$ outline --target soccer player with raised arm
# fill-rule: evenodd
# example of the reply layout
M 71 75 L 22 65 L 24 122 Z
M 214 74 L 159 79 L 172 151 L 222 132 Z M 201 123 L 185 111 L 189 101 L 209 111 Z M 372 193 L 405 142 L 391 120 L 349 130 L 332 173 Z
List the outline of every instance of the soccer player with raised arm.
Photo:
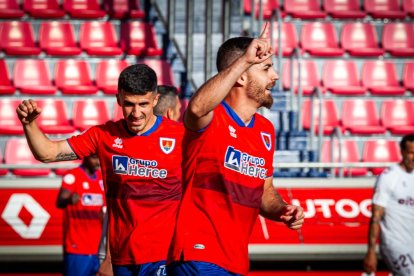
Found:
M 114 275 L 165 275 L 165 262 L 176 219 L 176 214 L 182 192 L 181 179 L 181 146 L 183 131 L 182 125 L 163 117 L 154 115 L 153 109 L 157 102 L 157 76 L 151 68 L 143 64 L 136 64 L 125 68 L 119 76 L 117 102 L 122 108 L 124 118 L 115 122 L 109 121 L 102 125 L 93 126 L 83 133 L 65 140 L 53 141 L 47 138 L 39 129 L 36 123 L 36 119 L 42 111 L 33 100 L 25 100 L 17 107 L 17 114 L 23 125 L 27 140 L 36 159 L 46 163 L 81 158 L 94 154 L 98 155 L 101 166 L 107 200 L 109 219 L 109 253 L 102 265 L 107 265 L 111 261 Z
M 259 38 L 238 37 L 227 40 L 219 49 L 217 56 L 218 74 L 206 82 L 193 96 L 185 113 L 184 118 L 185 131 L 183 145 L 183 186 L 184 192 L 178 215 L 176 227 L 168 258 L 167 275 L 226 275 L 247 274 L 249 268 L 248 241 L 258 214 L 270 219 L 283 222 L 291 229 L 300 229 L 304 221 L 304 215 L 301 207 L 287 204 L 277 192 L 272 183 L 275 134 L 273 125 L 256 111 L 261 107 L 271 107 L 273 100 L 270 92 L 278 77 L 273 67 L 270 42 L 266 37 L 267 25 Z

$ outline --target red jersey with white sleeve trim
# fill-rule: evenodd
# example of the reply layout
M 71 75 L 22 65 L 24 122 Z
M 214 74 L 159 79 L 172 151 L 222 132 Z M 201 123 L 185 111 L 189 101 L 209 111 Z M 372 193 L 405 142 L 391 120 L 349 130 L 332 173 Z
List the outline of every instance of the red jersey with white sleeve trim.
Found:
M 169 262 L 182 260 L 187 261 L 201 261 L 213 263 L 225 269 L 235 273 L 246 274 L 249 268 L 248 249 L 248 243 L 250 235 L 260 209 L 265 179 L 273 175 L 273 161 L 275 134 L 273 125 L 261 115 L 255 114 L 250 124 L 246 126 L 230 107 L 224 102 L 214 110 L 213 119 L 206 129 L 199 132 L 193 132 L 186 129 L 183 144 L 183 173 L 184 195 L 180 206 L 176 228 L 169 254 Z
M 149 130 L 141 135 L 130 133 L 124 119 L 114 122 L 110 121 L 103 125 L 92 127 L 82 134 L 68 139 L 69 144 L 77 155 L 81 157 L 96 153 L 100 160 L 107 197 L 110 237 L 109 241 L 112 264 L 121 265 L 141 264 L 166 260 L 168 250 L 174 230 L 178 205 L 181 198 L 182 189 L 181 184 L 181 163 L 182 157 L 181 146 L 184 129 L 182 125 L 169 119 L 158 116 L 154 126 Z
M 79 201 L 75 204 L 68 204 L 64 210 L 63 222 L 64 236 L 64 252 L 74 254 L 97 254 L 102 230 L 102 209 L 105 204 L 104 188 L 101 173 L 98 169 L 93 177 L 88 175 L 81 166 L 70 170 L 63 176 L 61 187 L 79 195 Z

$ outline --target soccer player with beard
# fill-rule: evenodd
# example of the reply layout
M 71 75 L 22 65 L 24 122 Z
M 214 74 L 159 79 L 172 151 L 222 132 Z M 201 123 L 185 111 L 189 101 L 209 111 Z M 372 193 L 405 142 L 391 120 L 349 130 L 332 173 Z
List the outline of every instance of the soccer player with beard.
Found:
M 65 140 L 53 141 L 44 135 L 36 124 L 36 119 L 42 111 L 33 100 L 25 100 L 18 106 L 16 111 L 25 131 L 26 138 L 36 159 L 46 163 L 58 161 L 71 160 L 95 154 L 99 157 L 105 188 L 109 218 L 109 253 L 102 265 L 110 268 L 110 261 L 115 275 L 165 275 L 165 263 L 176 220 L 176 215 L 182 191 L 181 180 L 181 146 L 184 129 L 181 124 L 160 116 L 154 115 L 153 110 L 158 101 L 157 88 L 157 76 L 151 68 L 143 64 L 135 64 L 126 68 L 121 72 L 118 83 L 117 103 L 121 106 L 124 118 L 116 122 L 110 121 L 102 125 L 94 126 L 83 133 Z M 100 270 L 101 274 L 111 271 Z
M 185 131 L 183 143 L 183 185 L 184 192 L 178 215 L 176 227 L 167 262 L 167 275 L 225 275 L 246 274 L 249 270 L 248 247 L 249 238 L 258 214 L 270 219 L 284 222 L 290 229 L 300 229 L 305 218 L 302 208 L 287 204 L 276 191 L 272 183 L 275 133 L 273 125 L 256 111 L 261 107 L 271 107 L 273 100 L 270 91 L 279 77 L 273 68 L 270 43 L 266 36 L 267 24 L 262 35 L 257 39 L 245 37 L 230 38 L 220 47 L 217 56 L 218 74 L 206 82 L 193 96 L 185 113 L 184 118 Z

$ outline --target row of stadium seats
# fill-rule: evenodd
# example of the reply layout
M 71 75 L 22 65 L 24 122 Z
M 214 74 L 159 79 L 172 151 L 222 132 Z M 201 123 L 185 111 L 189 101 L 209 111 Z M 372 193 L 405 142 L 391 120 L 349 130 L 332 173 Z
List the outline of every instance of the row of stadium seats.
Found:
M 343 162 L 398 162 L 401 157 L 399 149 L 398 142 L 394 140 L 389 140 L 378 139 L 374 140 L 368 140 L 363 143 L 362 156 L 358 147 L 357 141 L 353 140 L 346 140 L 342 141 L 341 152 L 341 157 Z M 11 138 L 6 141 L 3 160 L 2 155 L 2 151 L 0 148 L 0 164 L 41 164 L 35 160 L 24 138 Z M 323 162 L 331 162 L 331 158 L 330 153 L 333 144 L 334 161 L 338 163 L 339 157 L 339 144 L 337 140 L 332 144 L 329 140 L 323 142 L 321 160 Z M 51 173 L 52 169 L 11 169 L 10 172 L 16 176 L 47 176 Z M 344 176 L 363 176 L 367 175 L 368 171 L 375 175 L 379 174 L 384 168 L 351 168 L 349 169 L 344 169 Z M 0 169 L 0 176 L 7 175 L 10 170 Z M 64 169 L 55 169 L 54 172 L 59 175 L 63 175 Z
M 110 59 L 99 61 L 96 66 L 95 78 L 91 77 L 89 60 L 75 59 L 63 59 L 55 61 L 40 59 L 17 59 L 14 64 L 13 75 L 13 81 L 11 81 L 8 67 L 4 60 L 0 60 L 0 94 L 14 94 L 17 88 L 24 94 L 55 94 L 58 88 L 64 94 L 94 94 L 100 89 L 106 94 L 112 94 L 116 93 L 117 78 L 121 70 L 128 65 L 127 61 Z M 390 60 L 384 61 L 378 60 L 374 61 L 370 60 L 365 61 L 359 74 L 356 63 L 351 60 L 326 60 L 322 70 L 322 79 L 320 79 L 316 63 L 312 60 L 302 60 L 301 83 L 304 95 L 310 95 L 318 86 L 324 94 L 326 90 L 335 95 L 355 96 L 370 93 L 377 96 L 384 96 L 403 95 L 408 91 L 414 92 L 414 62 L 408 61 L 404 63 L 402 77 L 400 81 L 394 62 Z M 146 58 L 141 61 L 149 65 L 157 72 L 160 84 L 174 85 L 173 73 L 170 64 L 164 60 Z M 291 86 L 290 79 L 290 61 L 286 61 L 282 69 L 281 80 L 284 90 L 289 90 Z M 293 66 L 294 88 L 297 93 L 298 82 L 297 78 L 298 72 L 297 66 Z M 49 67 L 54 64 L 54 73 L 52 80 Z
M 403 66 L 402 75 L 401 80 L 393 60 L 367 60 L 363 63 L 360 74 L 355 62 L 351 60 L 330 59 L 325 61 L 322 70 L 322 79 L 319 77 L 317 65 L 313 60 L 309 59 L 301 61 L 301 84 L 304 95 L 310 95 L 316 87 L 320 87 L 323 94 L 327 91 L 335 95 L 342 95 L 349 96 L 364 95 L 369 91 L 372 95 L 381 96 L 404 95 L 407 90 L 414 92 L 414 62 L 406 61 Z M 287 90 L 291 88 L 290 77 L 290 61 L 286 61 L 283 67 L 282 74 L 282 84 L 284 89 Z M 298 80 L 298 71 L 297 64 L 295 61 L 293 71 L 294 88 L 297 92 Z
M 311 19 L 324 18 L 328 16 L 340 19 L 360 19 L 369 16 L 376 19 L 403 19 L 407 16 L 414 17 L 414 1 L 410 0 L 402 0 L 402 6 L 399 0 L 364 0 L 362 6 L 359 0 L 287 0 L 283 1 L 275 0 L 262 0 L 263 15 L 265 19 L 269 19 L 276 8 L 282 11 L 282 16 L 289 16 L 302 19 Z M 244 0 L 244 9 L 245 13 L 250 14 L 252 9 L 251 4 L 251 0 Z M 256 17 L 258 14 L 258 6 L 259 0 L 255 0 L 255 5 Z
M 299 24 L 295 24 L 291 22 L 286 22 L 282 24 L 281 44 L 283 56 L 287 56 L 292 54 L 293 49 L 300 47 L 303 53 L 308 53 L 309 55 L 327 57 L 342 56 L 346 53 L 351 56 L 360 57 L 380 56 L 386 53 L 396 57 L 414 56 L 414 24 L 410 23 L 386 23 L 375 26 L 371 23 L 351 22 L 340 24 L 340 32 L 338 32 L 334 23 L 328 22 L 308 22 L 303 24 L 300 29 L 300 41 L 298 33 Z M 273 29 L 274 45 L 277 45 L 277 28 L 278 24 L 276 22 Z M 376 26 L 381 32 L 381 44 L 379 41 Z M 337 38 L 340 33 L 340 39 Z M 279 48 L 276 46 L 275 51 Z
M 342 102 L 341 110 L 341 116 L 339 117 L 337 103 L 331 99 L 326 99 L 322 101 L 322 124 L 324 136 L 332 133 L 333 129 L 339 127 L 343 132 L 347 131 L 352 135 L 365 135 L 384 134 L 388 131 L 395 135 L 404 135 L 414 133 L 414 101 L 398 99 L 394 100 L 384 100 L 381 104 L 380 112 L 378 112 L 377 105 L 374 100 L 364 99 L 347 99 Z M 304 115 L 302 118 L 302 123 L 305 130 L 309 130 L 311 122 L 311 101 L 306 99 L 303 104 L 302 110 Z M 314 104 L 314 116 L 315 132 L 317 132 L 319 123 L 318 121 L 320 112 L 319 105 L 319 101 L 315 99 Z
M 79 55 L 84 50 L 88 55 L 99 56 L 114 56 L 123 54 L 143 56 L 158 56 L 162 54 L 162 50 L 158 48 L 154 28 L 150 23 L 138 21 L 123 22 L 121 25 L 119 39 L 114 26 L 110 21 L 88 21 L 84 22 L 80 25 L 79 36 L 79 41 L 76 37 L 73 24 L 69 21 L 42 21 L 39 28 L 38 37 L 38 44 L 35 39 L 34 30 L 31 21 L 5 21 L 0 23 L 0 50 L 4 51 L 6 55 L 37 55 L 44 51 L 47 55 L 56 56 L 66 56 Z
M 61 1 L 55 0 L 23 0 L 22 6 L 18 0 L 0 0 L 0 18 L 21 18 L 26 14 L 33 18 L 63 18 L 66 14 L 72 18 L 85 19 L 93 19 L 102 18 L 108 15 L 112 18 L 120 19 L 125 18 L 143 18 L 145 15 L 144 11 L 140 8 L 138 0 L 104 0 L 101 6 L 101 1 L 95 0 L 63 0 L 63 5 L 60 4 Z
M 365 135 L 384 134 L 388 131 L 395 135 L 402 135 L 410 133 L 414 133 L 414 102 L 406 100 L 384 100 L 381 105 L 381 110 L 379 114 L 375 101 L 362 99 L 344 100 L 342 104 L 341 118 L 339 116 L 338 108 L 335 100 L 327 99 L 322 101 L 322 123 L 324 136 L 331 134 L 334 128 L 338 127 L 344 132 L 348 132 L 352 135 Z M 65 134 L 72 133 L 76 130 L 82 131 L 92 125 L 103 123 L 111 119 L 117 120 L 122 117 L 121 110 L 117 104 L 114 105 L 114 114 L 110 117 L 108 105 L 105 100 L 99 99 L 78 99 L 74 100 L 71 114 L 67 113 L 67 103 L 62 99 L 38 99 L 39 106 L 43 108 L 43 112 L 39 119 L 39 124 L 43 131 L 49 134 Z M 19 135 L 23 134 L 23 130 L 15 114 L 15 109 L 21 100 L 0 99 L 0 135 Z M 302 118 L 302 125 L 305 130 L 309 130 L 311 122 L 310 109 L 310 100 L 306 99 L 303 104 L 302 109 L 304 115 Z M 269 115 L 269 119 L 274 123 L 276 129 L 280 130 L 280 113 L 274 112 Z M 318 128 L 319 108 L 319 101 L 314 101 L 314 114 L 315 132 Z
M 96 66 L 96 75 L 95 82 L 91 76 L 90 64 L 88 60 L 74 59 L 61 59 L 56 61 L 54 65 L 53 83 L 50 76 L 49 63 L 43 59 L 17 59 L 14 63 L 14 67 L 13 82 L 10 81 L 8 67 L 4 60 L 0 60 L 0 94 L 6 94 L 13 95 L 18 88 L 21 94 L 51 95 L 55 94 L 59 89 L 63 95 L 88 95 L 95 94 L 100 90 L 105 94 L 116 94 L 119 73 L 130 64 L 125 60 L 105 59 L 98 62 Z M 159 84 L 174 85 L 173 73 L 170 65 L 167 61 L 159 59 L 145 59 L 140 62 L 147 64 L 156 71 Z

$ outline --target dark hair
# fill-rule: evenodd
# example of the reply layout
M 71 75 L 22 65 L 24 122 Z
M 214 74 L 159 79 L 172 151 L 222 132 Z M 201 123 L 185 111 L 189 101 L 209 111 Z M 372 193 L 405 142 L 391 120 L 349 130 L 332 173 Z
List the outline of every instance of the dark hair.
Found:
M 409 135 L 405 135 L 400 142 L 400 148 L 402 151 L 406 150 L 407 146 L 407 142 L 414 142 L 414 134 L 407 134 Z
M 178 96 L 178 91 L 176 87 L 172 86 L 164 85 L 159 85 L 157 89 L 158 95 L 159 93 L 159 98 L 157 104 L 154 108 L 154 114 L 162 116 L 166 113 L 168 109 L 173 107 L 177 104 L 176 99 L 177 94 Z
M 120 74 L 118 81 L 118 92 L 122 92 L 122 91 L 134 94 L 144 95 L 150 92 L 155 92 L 157 88 L 157 77 L 155 71 L 148 66 L 144 64 L 135 64 L 125 68 Z
M 220 47 L 217 54 L 216 65 L 219 72 L 231 65 L 234 61 L 242 56 L 245 52 L 251 43 L 254 38 L 248 37 L 234 37 L 236 38 L 231 38 L 224 42 Z

